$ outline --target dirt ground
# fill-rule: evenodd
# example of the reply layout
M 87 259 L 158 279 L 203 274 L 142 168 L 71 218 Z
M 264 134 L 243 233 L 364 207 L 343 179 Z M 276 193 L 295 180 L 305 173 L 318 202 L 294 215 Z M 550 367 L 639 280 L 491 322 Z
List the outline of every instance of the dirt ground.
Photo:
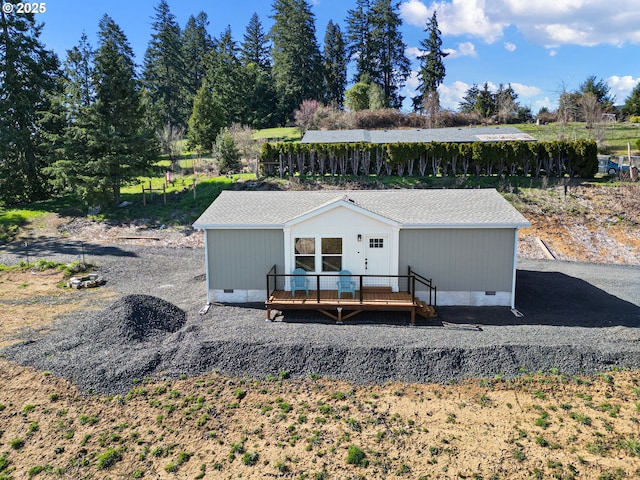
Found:
M 391 383 L 381 386 L 359 386 L 323 378 L 290 381 L 285 371 L 275 379 L 228 378 L 214 373 L 201 377 L 181 380 L 143 379 L 125 396 L 83 395 L 70 383 L 45 372 L 22 367 L 0 358 L 0 479 L 19 479 L 37 476 L 59 478 L 211 478 L 382 479 L 391 477 L 497 479 L 555 478 L 618 479 L 640 477 L 640 376 L 637 372 L 613 371 L 590 377 L 568 377 L 554 371 L 543 374 L 524 372 L 517 379 L 476 379 L 449 385 Z M 565 197 L 563 189 L 523 190 L 507 195 L 533 225 L 521 232 L 521 256 L 536 258 L 549 254 L 561 259 L 608 263 L 638 264 L 640 260 L 640 185 L 613 187 L 587 184 L 570 186 Z M 16 341 L 27 341 L 34 332 L 46 331 L 58 316 L 76 309 L 91 309 L 97 300 L 116 296 L 108 287 L 77 292 L 59 287 L 63 275 L 56 272 L 0 271 L 0 348 Z M 153 245 L 200 245 L 201 236 L 173 229 L 147 230 L 143 225 L 111 226 L 85 220 L 51 216 L 21 233 L 31 238 L 43 235 L 110 243 L 131 242 Z M 157 237 L 149 240 L 123 237 Z

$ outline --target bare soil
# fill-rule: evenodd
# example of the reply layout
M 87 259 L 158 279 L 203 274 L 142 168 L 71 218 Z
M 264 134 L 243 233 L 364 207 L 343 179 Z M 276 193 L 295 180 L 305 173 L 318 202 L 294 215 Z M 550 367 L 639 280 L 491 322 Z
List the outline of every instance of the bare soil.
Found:
M 269 379 L 231 378 L 213 372 L 205 376 L 175 381 L 144 379 L 125 396 L 83 395 L 72 384 L 49 374 L 0 359 L 0 479 L 21 479 L 40 474 L 62 478 L 250 478 L 383 479 L 397 476 L 407 478 L 574 478 L 601 479 L 630 478 L 640 475 L 640 377 L 636 371 L 614 371 L 591 377 L 569 377 L 552 372 L 542 375 L 525 372 L 515 379 L 477 379 L 450 385 L 389 383 L 383 386 L 363 386 L 327 379 L 290 380 L 283 376 Z M 587 184 L 569 187 L 566 197 L 562 188 L 513 192 L 507 196 L 533 224 L 521 232 L 521 256 L 543 259 L 539 237 L 557 259 L 640 265 L 640 185 L 611 187 Z M 75 292 L 60 287 L 61 273 L 0 272 L 0 347 L 29 339 L 33 332 L 49 329 L 58 317 L 75 310 L 89 311 L 117 294 L 109 287 Z M 104 243 L 136 243 L 146 245 L 201 246 L 202 235 L 171 228 L 148 230 L 143 224 L 112 225 L 51 215 L 21 233 L 32 239 L 41 235 Z M 360 448 L 365 458 L 353 465 L 348 448 Z

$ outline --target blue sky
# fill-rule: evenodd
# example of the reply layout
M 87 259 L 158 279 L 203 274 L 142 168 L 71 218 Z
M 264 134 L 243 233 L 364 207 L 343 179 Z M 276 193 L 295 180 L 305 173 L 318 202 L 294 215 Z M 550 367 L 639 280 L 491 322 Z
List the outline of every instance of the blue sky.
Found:
M 415 71 L 417 64 L 416 57 L 426 22 L 436 9 L 444 47 L 450 54 L 445 60 L 446 78 L 440 89 L 441 101 L 444 107 L 456 110 L 465 91 L 473 84 L 488 82 L 491 88 L 510 83 L 518 95 L 520 103 L 530 107 L 535 114 L 542 106 L 554 109 L 561 90 L 574 91 L 590 74 L 606 81 L 621 105 L 640 78 L 640 0 L 445 0 L 441 1 L 417 0 L 400 0 L 400 13 L 403 20 L 402 35 Z M 158 0 L 135 0 L 85 1 L 58 0 L 46 2 L 46 12 L 37 15 L 44 24 L 41 40 L 64 60 L 67 50 L 77 44 L 84 30 L 95 46 L 98 21 L 104 13 L 108 13 L 125 32 L 136 54 L 136 63 L 141 64 L 151 33 L 152 19 Z M 210 19 L 209 32 L 216 37 L 229 25 L 236 42 L 241 40 L 252 14 L 257 12 L 267 32 L 271 25 L 272 1 L 244 0 L 234 2 L 214 0 L 167 1 L 182 28 L 190 15 L 205 11 Z M 315 15 L 318 42 L 322 49 L 325 28 L 329 20 L 339 23 L 344 33 L 347 11 L 355 6 L 355 0 L 314 0 L 311 5 Z M 404 94 L 408 97 L 414 96 L 417 83 L 415 74 L 408 80 Z

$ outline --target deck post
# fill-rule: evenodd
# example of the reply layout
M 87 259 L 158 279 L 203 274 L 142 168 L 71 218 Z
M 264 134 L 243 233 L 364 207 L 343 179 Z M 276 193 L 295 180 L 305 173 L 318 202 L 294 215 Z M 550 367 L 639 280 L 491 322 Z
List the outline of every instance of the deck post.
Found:
M 342 307 L 337 307 L 338 318 L 337 319 L 337 324 L 342 324 Z
M 361 305 L 363 302 L 363 275 L 359 275 L 359 301 Z
M 316 289 L 317 303 L 320 303 L 321 299 L 320 290 L 320 275 L 316 275 Z

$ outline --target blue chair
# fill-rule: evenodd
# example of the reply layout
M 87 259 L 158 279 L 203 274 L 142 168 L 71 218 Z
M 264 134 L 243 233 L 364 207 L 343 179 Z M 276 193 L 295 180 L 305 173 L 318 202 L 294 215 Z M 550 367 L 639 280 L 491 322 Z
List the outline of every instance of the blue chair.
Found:
M 295 296 L 296 291 L 300 291 L 305 290 L 307 297 L 309 293 L 309 280 L 306 276 L 306 271 L 301 268 L 297 268 L 293 271 L 293 275 L 291 278 L 291 289 L 292 297 L 296 297 Z
M 337 282 L 337 288 L 338 298 L 341 298 L 342 293 L 351 293 L 352 297 L 355 298 L 355 289 L 356 285 L 355 281 L 351 280 L 351 272 L 347 270 L 343 270 L 339 272 L 340 276 Z

